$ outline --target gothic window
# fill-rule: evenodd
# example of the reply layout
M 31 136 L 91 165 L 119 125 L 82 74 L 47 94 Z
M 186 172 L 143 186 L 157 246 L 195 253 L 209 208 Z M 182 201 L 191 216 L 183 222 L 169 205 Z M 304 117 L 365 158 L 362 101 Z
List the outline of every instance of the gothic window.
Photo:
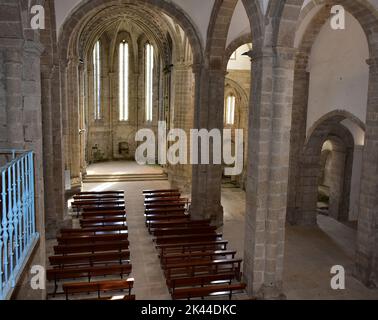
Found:
M 227 125 L 233 125 L 235 120 L 235 107 L 236 99 L 234 95 L 229 95 L 226 100 L 225 115 L 225 121 Z
M 129 49 L 127 41 L 121 41 L 119 49 L 119 121 L 127 121 L 129 118 Z
M 93 54 L 93 76 L 94 76 L 93 80 L 94 88 L 93 86 L 94 92 L 94 119 L 97 120 L 101 119 L 101 66 L 100 45 L 100 41 L 97 41 L 94 47 Z
M 145 55 L 146 53 L 145 62 L 146 67 L 145 70 L 146 74 L 145 75 L 145 84 L 146 98 L 145 96 L 146 102 L 146 121 L 152 121 L 153 119 L 153 81 L 154 59 L 154 49 L 152 45 L 147 43 L 145 49 Z

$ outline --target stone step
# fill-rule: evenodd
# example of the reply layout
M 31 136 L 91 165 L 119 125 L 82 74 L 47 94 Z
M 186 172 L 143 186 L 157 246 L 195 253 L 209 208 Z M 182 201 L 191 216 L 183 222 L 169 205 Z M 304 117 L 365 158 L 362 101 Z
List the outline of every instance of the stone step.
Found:
M 161 181 L 168 180 L 168 176 L 167 175 L 163 173 L 158 173 L 160 174 L 134 174 L 100 175 L 89 175 L 85 176 L 83 182 L 86 183 L 92 183 L 113 182 L 118 182 L 141 181 Z

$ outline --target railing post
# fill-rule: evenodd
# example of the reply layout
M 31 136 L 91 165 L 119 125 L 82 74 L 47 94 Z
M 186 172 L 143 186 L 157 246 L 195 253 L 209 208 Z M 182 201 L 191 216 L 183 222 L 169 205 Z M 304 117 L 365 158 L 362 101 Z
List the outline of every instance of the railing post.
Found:
M 6 284 L 8 280 L 8 231 L 7 218 L 6 197 L 7 193 L 6 192 L 6 173 L 4 170 L 2 173 L 2 197 L 3 201 L 2 220 L 2 226 L 3 232 L 2 236 L 3 242 L 3 274 L 4 284 Z

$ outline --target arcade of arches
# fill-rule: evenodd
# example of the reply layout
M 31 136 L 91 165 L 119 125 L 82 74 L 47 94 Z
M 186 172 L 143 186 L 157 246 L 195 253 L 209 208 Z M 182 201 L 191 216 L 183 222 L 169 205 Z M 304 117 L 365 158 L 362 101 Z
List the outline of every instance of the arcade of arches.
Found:
M 248 297 L 303 299 L 331 298 L 350 299 L 378 299 L 378 4 L 372 0 L 190 0 L 37 0 L 0 1 L 0 149 L 32 150 L 35 155 L 36 225 L 40 238 L 13 293 L 13 299 L 46 299 L 46 291 L 30 290 L 28 267 L 36 264 L 46 266 L 58 230 L 78 223 L 71 212 L 70 199 L 81 190 L 125 190 L 131 247 L 137 267 L 134 276 L 137 299 L 170 298 L 161 275 L 147 266 L 158 262 L 146 231 L 137 214 L 143 216 L 142 190 L 175 187 L 191 200 L 190 212 L 193 219 L 211 219 L 243 259 L 243 279 Z M 166 122 L 167 130 L 179 128 L 189 133 L 190 129 L 243 129 L 243 172 L 237 176 L 228 177 L 223 174 L 224 165 L 170 165 L 139 166 L 135 164 L 136 134 L 139 129 L 151 129 L 158 136 L 158 123 Z M 30 2 L 42 5 L 45 12 L 45 29 L 33 30 L 30 25 Z M 331 267 L 342 264 L 346 271 L 346 290 L 331 290 Z M 333 4 L 341 4 L 345 10 L 345 30 L 332 30 L 330 22 Z

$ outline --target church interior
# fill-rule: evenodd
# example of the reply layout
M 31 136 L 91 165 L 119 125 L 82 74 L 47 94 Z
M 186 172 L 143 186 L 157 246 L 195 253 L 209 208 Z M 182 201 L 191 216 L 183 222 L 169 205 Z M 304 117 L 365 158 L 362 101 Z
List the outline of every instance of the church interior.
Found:
M 374 300 L 378 299 L 378 0 L 17 0 L 0 0 L 0 300 Z M 226 175 L 230 162 L 225 160 L 202 163 L 159 161 L 181 135 L 190 136 L 192 131 L 230 132 L 230 152 L 239 154 L 243 165 L 237 175 Z M 136 138 L 144 132 L 159 138 L 171 131 L 176 132 L 164 145 L 156 138 L 152 146 L 152 159 L 141 164 L 136 156 L 146 140 Z M 216 146 L 216 136 L 207 136 L 211 146 Z M 215 153 L 207 156 L 216 161 Z

